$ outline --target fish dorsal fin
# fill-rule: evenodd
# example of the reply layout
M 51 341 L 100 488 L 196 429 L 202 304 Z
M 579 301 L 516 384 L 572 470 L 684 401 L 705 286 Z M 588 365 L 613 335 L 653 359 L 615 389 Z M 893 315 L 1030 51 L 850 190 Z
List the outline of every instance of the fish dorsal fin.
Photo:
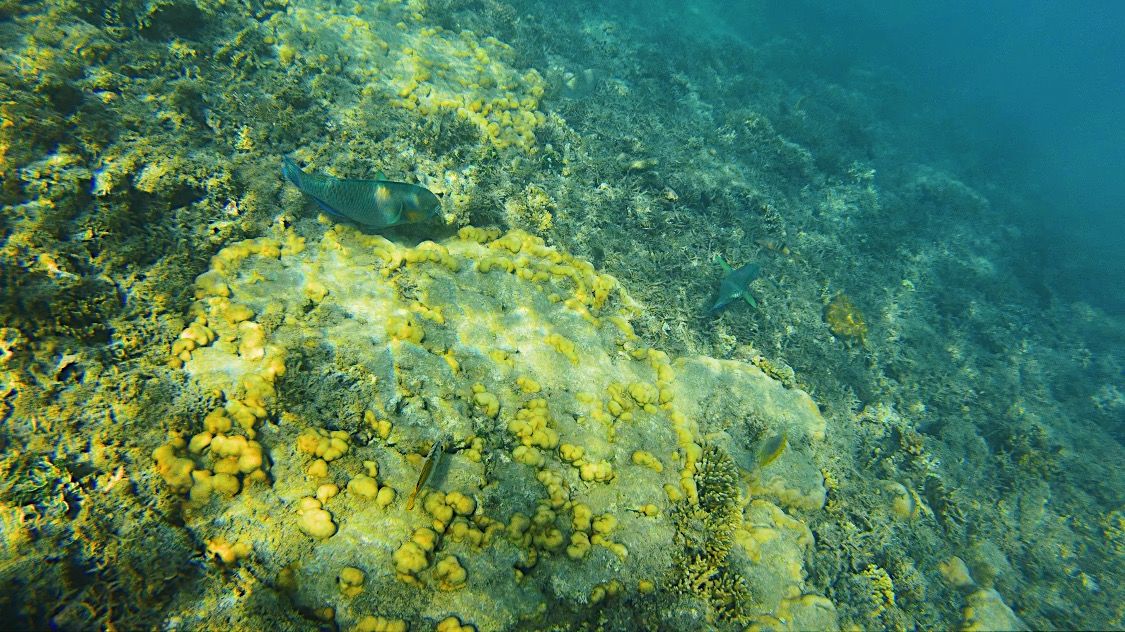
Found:
M 385 173 L 380 170 L 377 170 L 374 175 L 374 179 L 380 181 L 386 181 L 387 179 Z

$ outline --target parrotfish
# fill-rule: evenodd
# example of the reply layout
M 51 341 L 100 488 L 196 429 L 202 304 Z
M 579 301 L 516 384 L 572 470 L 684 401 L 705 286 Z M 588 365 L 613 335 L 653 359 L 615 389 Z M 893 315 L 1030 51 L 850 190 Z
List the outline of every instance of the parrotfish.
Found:
M 725 308 L 740 297 L 753 307 L 757 308 L 757 303 L 748 290 L 748 284 L 757 277 L 760 269 L 757 264 L 750 263 L 734 270 L 720 255 L 716 255 L 714 260 L 723 267 L 726 273 L 720 284 L 718 296 L 716 301 L 709 311 L 709 315 L 713 315 Z
M 345 179 L 305 172 L 289 157 L 284 157 L 283 176 L 330 214 L 345 218 L 370 229 L 379 229 L 406 224 L 437 221 L 441 219 L 441 203 L 435 194 L 423 187 L 407 183 L 386 180 L 382 173 L 376 173 L 376 179 Z

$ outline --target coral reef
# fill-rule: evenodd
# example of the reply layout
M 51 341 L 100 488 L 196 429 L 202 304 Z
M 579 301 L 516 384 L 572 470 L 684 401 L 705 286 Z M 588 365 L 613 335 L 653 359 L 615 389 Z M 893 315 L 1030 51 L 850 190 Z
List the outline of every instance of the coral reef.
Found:
M 468 0 L 344 3 L 230 0 L 0 1 L 0 327 L 1 615 L 15 627 L 72 629 L 240 628 L 396 630 L 427 628 L 769 629 L 1015 627 L 1122 627 L 1122 484 L 1103 467 L 1121 460 L 1121 318 L 1059 298 L 1036 253 L 1021 253 L 1012 209 L 1029 203 L 938 150 L 956 132 L 928 112 L 895 122 L 880 73 L 825 79 L 795 42 L 750 44 L 717 31 L 708 12 L 683 13 L 676 3 L 551 4 Z M 446 227 L 369 236 L 319 222 L 314 207 L 278 177 L 282 156 L 290 154 L 320 173 L 365 179 L 382 170 L 440 194 Z M 762 264 L 756 308 L 704 323 L 716 254 Z M 446 445 L 410 511 L 405 509 L 433 444 Z
M 699 498 L 697 505 L 682 499 L 672 510 L 682 551 L 678 555 L 671 573 L 674 588 L 681 593 L 702 596 L 719 619 L 745 622 L 757 606 L 744 577 L 737 572 L 728 558 L 734 542 L 734 533 L 742 520 L 738 470 L 730 456 L 715 446 L 707 446 L 697 463 L 694 478 Z
M 717 445 L 701 448 L 699 431 L 689 419 L 697 400 L 686 393 L 725 388 L 717 375 L 745 375 L 747 398 L 772 402 L 767 417 L 799 419 L 824 432 L 814 405 L 770 380 L 750 365 L 727 362 L 717 374 L 706 359 L 670 359 L 640 342 L 630 324 L 640 309 L 613 278 L 525 233 L 462 228 L 454 238 L 410 247 L 334 225 L 311 241 L 284 227 L 273 236 L 232 244 L 215 255 L 210 270 L 197 278 L 194 318 L 173 346 L 171 363 L 223 402 L 155 451 L 156 470 L 173 492 L 184 496 L 187 527 L 211 542 L 257 542 L 255 561 L 270 575 L 288 568 L 289 595 L 304 612 L 331 609 L 336 623 L 353 626 L 369 615 L 437 619 L 452 608 L 482 628 L 499 629 L 537 618 L 547 603 L 564 604 L 577 622 L 588 615 L 582 604 L 658 593 L 662 587 L 708 604 L 719 620 L 786 617 L 782 611 L 806 607 L 776 584 L 780 579 L 801 586 L 801 556 L 786 558 L 755 541 L 753 554 L 732 555 L 738 529 L 755 518 L 743 515 L 744 471 Z M 406 501 L 431 443 L 443 435 L 451 438 L 414 511 Z M 807 526 L 764 500 L 754 501 L 773 512 L 757 529 L 779 524 L 797 531 L 800 551 L 809 544 Z M 328 581 L 344 563 L 363 572 L 363 591 L 340 601 L 341 587 Z M 756 494 L 793 504 L 795 494 L 778 477 Z M 786 597 L 761 604 L 750 597 L 752 590 Z M 762 567 L 749 583 L 734 565 Z M 454 601 L 425 597 L 436 590 Z M 260 515 L 281 517 L 263 527 Z M 653 601 L 646 616 L 660 617 Z
M 374 10 L 359 5 L 350 10 L 329 5 L 296 9 L 292 15 L 278 14 L 264 26 L 275 34 L 264 40 L 275 49 L 279 60 L 284 66 L 302 62 L 301 57 L 310 57 L 317 63 L 330 62 L 333 71 L 347 73 L 352 80 L 364 86 L 365 95 L 384 90 L 394 93 L 397 106 L 425 117 L 449 115 L 473 124 L 498 149 L 514 146 L 535 152 L 535 130 L 546 120 L 538 105 L 546 84 L 535 69 L 520 71 L 512 67 L 512 47 L 490 36 L 480 36 L 469 30 L 454 32 L 424 22 L 421 3 L 407 3 L 400 7 L 386 3 Z M 347 55 L 340 54 L 342 46 L 347 46 Z

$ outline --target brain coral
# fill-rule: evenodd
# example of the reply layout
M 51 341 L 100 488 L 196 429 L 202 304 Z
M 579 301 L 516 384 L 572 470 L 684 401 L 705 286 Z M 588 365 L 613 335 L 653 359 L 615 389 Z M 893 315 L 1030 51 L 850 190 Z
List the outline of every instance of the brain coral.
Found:
M 464 228 L 454 237 L 409 247 L 337 225 L 306 241 L 290 228 L 224 248 L 197 282 L 194 318 L 172 350 L 172 361 L 220 404 L 155 452 L 156 470 L 184 500 L 185 524 L 203 540 L 231 543 L 246 555 L 218 557 L 216 564 L 251 565 L 304 614 L 350 628 L 375 616 L 432 625 L 453 615 L 484 630 L 546 625 L 547 607 L 578 622 L 589 616 L 643 619 L 654 625 L 699 625 L 705 620 L 835 627 L 833 604 L 807 590 L 803 563 L 813 539 L 797 512 L 821 509 L 824 485 L 809 456 L 824 436 L 824 422 L 806 393 L 784 387 L 748 364 L 695 357 L 672 359 L 638 339 L 630 323 L 640 310 L 614 278 L 526 233 Z M 758 468 L 750 417 L 788 436 L 791 448 L 766 468 Z M 431 448 L 439 440 L 443 446 L 412 510 L 406 508 Z M 707 542 L 682 530 L 716 515 L 721 541 Z M 343 570 L 364 580 L 340 589 Z M 228 598 L 215 596 L 214 608 L 235 607 Z M 731 593 L 743 599 L 737 609 L 722 601 Z M 708 575 L 708 567 L 722 568 L 723 582 Z M 696 581 L 674 576 L 690 566 Z M 670 607 L 688 598 L 701 607 Z

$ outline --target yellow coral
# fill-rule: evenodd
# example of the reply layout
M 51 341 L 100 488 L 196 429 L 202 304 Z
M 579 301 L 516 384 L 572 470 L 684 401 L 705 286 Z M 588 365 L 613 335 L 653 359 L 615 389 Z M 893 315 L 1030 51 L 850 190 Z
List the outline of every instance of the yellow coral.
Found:
M 570 544 L 567 548 L 567 555 L 572 559 L 578 560 L 584 558 L 589 552 L 591 548 L 589 537 L 585 532 L 576 532 L 571 534 Z
M 343 567 L 337 577 L 337 585 L 341 593 L 347 597 L 354 597 L 362 592 L 365 579 L 365 575 L 362 570 L 354 567 Z
M 355 626 L 351 629 L 351 632 L 407 632 L 408 628 L 407 622 L 402 620 L 366 615 L 357 622 Z
M 298 451 L 315 456 L 329 462 L 339 458 L 349 451 L 349 436 L 347 432 L 341 431 L 329 431 L 313 428 L 305 428 L 297 438 L 297 447 Z
M 572 463 L 576 463 L 584 456 L 584 447 L 565 443 L 559 446 L 559 453 L 562 460 Z
M 865 338 L 868 328 L 860 311 L 849 298 L 842 292 L 836 295 L 826 308 L 825 313 L 825 319 L 833 333 L 839 336 L 858 339 L 862 342 Z
M 249 556 L 252 551 L 252 547 L 248 544 L 240 541 L 232 544 L 226 538 L 219 536 L 206 542 L 207 550 L 208 554 L 213 556 L 224 564 L 230 565 Z
M 381 486 L 375 499 L 376 505 L 381 508 L 384 508 L 390 505 L 394 500 L 396 493 L 394 489 L 388 486 Z
M 411 313 L 393 315 L 386 320 L 386 332 L 389 337 L 398 340 L 412 342 L 419 345 L 425 337 L 425 332 Z
M 467 573 L 460 563 L 457 557 L 450 555 L 438 561 L 434 569 L 434 579 L 438 581 L 438 586 L 441 591 L 453 591 L 464 587 L 467 580 Z
M 441 530 L 452 521 L 455 511 L 446 501 L 446 496 L 443 492 L 437 491 L 427 493 L 423 502 L 423 507 L 441 526 Z
M 573 341 L 569 340 L 560 334 L 552 333 L 545 338 L 545 342 L 571 361 L 574 365 L 578 363 L 578 356 Z
M 185 443 L 182 438 L 176 437 L 169 443 L 156 448 L 153 453 L 153 458 L 156 463 L 157 471 L 169 486 L 177 493 L 185 493 L 189 491 L 193 483 L 191 475 L 195 465 L 191 459 L 177 455 L 177 450 L 185 448 Z
M 657 402 L 659 397 L 659 390 L 651 384 L 644 382 L 634 382 L 628 386 L 628 392 L 633 399 L 639 404 L 643 406 L 649 404 Z
M 310 497 L 305 497 L 298 502 L 297 513 L 299 518 L 298 525 L 303 532 L 312 537 L 319 539 L 326 539 L 336 534 L 337 528 L 330 513 L 322 508 L 321 500 Z
M 476 508 L 476 501 L 471 497 L 465 495 L 460 492 L 455 491 L 447 494 L 445 498 L 446 504 L 453 509 L 456 514 L 460 516 L 469 516 L 473 514 Z
M 545 463 L 545 459 L 537 448 L 524 445 L 518 445 L 513 451 L 513 459 L 520 463 L 534 467 L 540 467 Z
M 396 576 L 399 580 L 409 583 L 417 583 L 417 574 L 429 566 L 429 554 L 435 549 L 437 537 L 435 532 L 427 528 L 422 528 L 415 531 L 409 540 L 403 543 L 391 556 L 395 566 Z
M 519 376 L 516 380 L 517 384 L 524 393 L 531 394 L 537 393 L 542 389 L 538 382 L 525 376 Z
M 464 624 L 455 616 L 449 616 L 438 623 L 434 632 L 476 632 L 476 627 L 470 624 Z
M 269 431 L 277 487 L 310 494 L 290 519 L 315 538 L 338 534 L 331 549 L 364 541 L 389 552 L 396 579 L 425 590 L 403 590 L 406 596 L 467 587 L 467 569 L 473 570 L 475 584 L 513 589 L 507 582 L 524 581 L 539 591 L 546 574 L 606 561 L 608 551 L 624 585 L 639 591 L 639 581 L 665 571 L 645 530 L 670 531 L 676 510 L 660 497 L 660 484 L 692 514 L 716 496 L 692 478 L 710 439 L 700 431 L 696 387 L 741 370 L 733 363 L 691 358 L 671 362 L 667 355 L 626 339 L 632 314 L 625 291 L 585 263 L 525 233 L 463 229 L 462 236 L 411 249 L 337 225 L 298 255 L 284 255 L 279 265 L 233 249 L 245 264 L 223 263 L 229 297 L 198 305 L 186 368 L 206 389 L 227 401 L 207 415 L 191 440 L 164 452 L 191 462 L 186 479 L 194 504 L 238 488 L 246 475 L 239 459 L 264 460 L 243 425 L 246 419 L 260 426 L 259 409 L 278 410 L 279 423 Z M 429 424 L 399 413 L 385 397 L 367 398 L 367 388 L 342 400 L 338 420 L 313 415 L 336 398 L 294 406 L 291 389 L 275 392 L 266 366 L 285 344 L 325 350 L 346 349 L 358 329 L 370 332 L 381 361 L 347 364 L 351 377 L 402 397 L 409 410 L 429 409 Z M 438 433 L 457 438 L 438 482 L 419 501 L 426 511 L 409 513 L 391 503 L 396 493 L 383 480 L 410 491 L 421 456 L 406 454 Z M 423 345 L 386 343 L 382 329 L 396 316 L 423 324 L 429 333 Z M 517 573 L 471 562 L 494 537 L 509 540 Z M 197 514 L 270 506 L 271 494 L 243 494 L 246 503 L 214 503 Z M 321 308 L 311 313 L 300 291 L 311 274 L 326 287 Z M 491 590 L 462 589 L 452 602 L 475 608 L 486 602 Z M 512 485 L 523 486 L 512 505 L 477 504 Z M 611 296 L 614 311 L 591 320 L 596 303 Z M 493 469 L 510 455 L 519 463 L 493 481 Z M 336 366 L 368 352 L 357 344 L 353 354 L 328 356 Z M 498 267 L 486 276 L 473 266 L 489 259 Z M 518 293 L 524 300 L 508 308 L 498 297 Z M 349 314 L 338 323 L 320 317 L 324 310 Z M 602 585 L 596 598 L 607 599 L 619 586 Z M 285 282 L 267 278 L 275 268 L 286 272 Z M 341 627 L 360 615 L 347 608 Z M 247 323 L 242 340 L 231 320 Z M 304 551 L 323 549 L 321 544 L 305 541 Z M 427 525 L 406 538 L 401 529 Z M 353 437 L 365 437 L 375 443 L 352 444 Z M 520 616 L 500 605 L 504 617 Z M 325 429 L 345 426 L 353 434 Z
M 611 514 L 604 514 L 593 520 L 593 528 L 596 533 L 605 535 L 610 533 L 615 530 L 618 524 L 618 519 Z
M 585 481 L 607 482 L 613 479 L 614 475 L 612 466 L 608 462 L 602 461 L 594 462 L 583 463 L 579 469 L 580 477 Z
M 658 473 L 662 472 L 664 468 L 662 464 L 657 457 L 646 451 L 635 451 L 632 455 L 632 460 L 634 464 L 640 465 L 648 468 Z
M 352 478 L 347 485 L 347 491 L 352 494 L 368 499 L 374 499 L 377 495 L 379 491 L 379 487 L 375 479 L 369 476 L 363 475 L 359 475 Z
M 869 564 L 861 574 L 869 582 L 870 590 L 869 596 L 873 607 L 868 616 L 873 619 L 883 613 L 887 608 L 895 606 L 895 592 L 893 583 L 888 573 L 883 569 L 873 564 Z
M 498 415 L 500 407 L 499 399 L 493 394 L 486 391 L 483 385 L 478 383 L 473 385 L 473 402 L 480 411 L 486 415 L 494 418 Z
M 612 580 L 611 581 L 595 586 L 591 592 L 590 597 L 590 602 L 595 604 L 599 603 L 609 597 L 613 597 L 619 594 L 623 588 L 619 580 Z

